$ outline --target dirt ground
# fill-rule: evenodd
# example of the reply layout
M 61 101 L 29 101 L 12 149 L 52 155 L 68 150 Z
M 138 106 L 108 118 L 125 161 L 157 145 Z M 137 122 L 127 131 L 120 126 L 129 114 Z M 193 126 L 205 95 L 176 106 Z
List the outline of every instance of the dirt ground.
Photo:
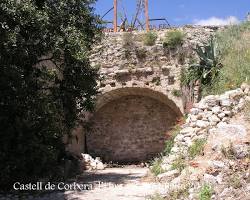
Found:
M 150 178 L 148 176 L 149 168 L 143 168 L 132 166 L 128 166 L 123 168 L 108 168 L 104 170 L 100 171 L 92 172 L 88 172 L 78 178 L 78 182 L 81 183 L 89 184 L 94 187 L 90 190 L 78 191 L 69 191 L 65 192 L 65 199 L 72 200 L 143 200 L 156 193 L 163 194 L 166 188 L 161 183 L 155 182 Z

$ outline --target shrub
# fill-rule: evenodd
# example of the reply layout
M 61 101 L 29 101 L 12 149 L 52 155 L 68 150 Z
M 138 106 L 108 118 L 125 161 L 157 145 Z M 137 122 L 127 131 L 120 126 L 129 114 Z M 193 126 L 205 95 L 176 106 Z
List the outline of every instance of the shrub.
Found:
M 171 92 L 173 96 L 177 97 L 181 97 L 182 94 L 183 93 L 179 90 L 173 89 L 175 90 L 171 90 L 173 91 Z
M 210 200 L 212 196 L 213 192 L 213 190 L 211 186 L 207 184 L 204 184 L 199 193 L 199 200 Z
M 178 46 L 180 46 L 183 42 L 184 36 L 185 36 L 181 31 L 177 30 L 172 30 L 168 32 L 167 32 L 165 36 L 165 38 L 163 42 L 163 47 L 165 48 L 174 49 Z
M 163 168 L 161 166 L 162 162 L 162 158 L 156 158 L 152 161 L 151 165 L 151 169 L 150 167 L 152 173 L 156 176 L 164 172 Z
M 183 85 L 188 85 L 192 82 L 199 80 L 200 80 L 201 83 L 203 88 L 206 87 L 210 87 L 216 78 L 217 78 L 220 71 L 222 67 L 219 56 L 218 51 L 215 44 L 215 39 L 211 38 L 208 44 L 203 44 L 202 46 L 198 45 L 196 46 L 195 51 L 199 57 L 199 61 L 198 65 L 197 63 L 190 64 L 189 68 L 186 71 L 184 70 L 181 75 L 181 81 Z
M 92 45 L 98 37 L 99 18 L 93 13 L 92 1 L 84 1 L 79 0 L 71 1 L 66 0 L 54 1 L 29 1 L 1 0 L 0 7 L 0 48 L 0 132 L 0 190 L 13 190 L 13 182 L 28 183 L 44 180 L 53 182 L 63 180 L 67 174 L 66 166 L 77 166 L 77 160 L 66 152 L 62 139 L 65 135 L 71 136 L 71 132 L 80 122 L 79 115 L 86 111 L 94 110 L 94 98 L 97 93 L 97 80 L 99 79 L 97 70 L 90 66 L 88 55 Z M 81 22 L 76 19 L 82 18 Z
M 155 193 L 157 194 L 152 195 L 145 199 L 150 200 L 164 200 L 164 199 L 159 193 Z
M 184 157 L 180 155 L 178 158 L 173 161 L 172 165 L 172 169 L 176 169 L 180 171 L 180 172 L 186 167 L 185 158 Z
M 158 86 L 161 84 L 161 80 L 159 76 L 156 76 L 158 77 L 154 77 L 152 80 L 152 83 L 154 83 Z
M 229 188 L 231 186 L 235 189 L 241 188 L 242 186 L 241 179 L 239 175 L 237 174 L 232 174 L 229 178 L 228 184 L 229 182 Z
M 185 185 L 179 188 L 172 191 L 168 194 L 168 198 L 166 199 L 171 200 L 176 200 L 185 198 L 186 199 L 189 195 L 189 189 L 190 185 L 189 184 L 185 184 Z
M 171 150 L 174 145 L 174 140 L 177 135 L 178 134 L 180 130 L 180 126 L 178 125 L 176 125 L 170 133 L 170 138 L 166 141 L 165 142 L 165 147 L 163 153 L 165 156 L 170 154 Z
M 196 139 L 190 147 L 189 146 L 188 153 L 190 157 L 191 158 L 193 159 L 194 157 L 203 153 L 205 142 L 206 144 L 206 140 L 204 139 L 197 139 L 197 141 Z
M 217 33 L 216 37 L 217 41 L 218 51 L 220 52 L 221 56 L 220 60 L 223 66 L 223 67 L 220 71 L 219 76 L 215 79 L 210 87 L 204 88 L 206 89 L 205 94 L 219 94 L 224 92 L 228 90 L 234 89 L 240 86 L 244 82 L 250 83 L 250 33 L 249 35 L 250 27 L 250 22 L 246 22 L 248 23 L 243 23 L 239 25 L 235 25 Z
M 143 37 L 143 41 L 144 45 L 151 46 L 153 46 L 154 45 L 157 38 L 157 34 L 153 32 L 148 32 L 146 33 L 145 33 Z
M 221 148 L 221 152 L 224 156 L 225 158 L 230 159 L 235 159 L 236 157 L 236 153 L 232 143 L 229 143 L 231 144 L 227 147 L 222 146 Z

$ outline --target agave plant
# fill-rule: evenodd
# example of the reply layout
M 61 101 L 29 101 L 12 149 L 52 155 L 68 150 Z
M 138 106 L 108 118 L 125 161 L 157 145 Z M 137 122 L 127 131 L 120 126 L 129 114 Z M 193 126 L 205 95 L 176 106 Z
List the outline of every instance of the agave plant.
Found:
M 214 79 L 218 74 L 222 66 L 222 65 L 219 58 L 219 53 L 215 45 L 214 39 L 211 37 L 208 43 L 209 44 L 204 44 L 203 46 L 197 45 L 195 49 L 195 51 L 197 54 L 200 60 L 198 64 L 193 64 L 188 68 L 187 83 L 191 82 L 192 81 L 200 80 L 202 84 L 207 85 L 207 84 L 211 84 Z

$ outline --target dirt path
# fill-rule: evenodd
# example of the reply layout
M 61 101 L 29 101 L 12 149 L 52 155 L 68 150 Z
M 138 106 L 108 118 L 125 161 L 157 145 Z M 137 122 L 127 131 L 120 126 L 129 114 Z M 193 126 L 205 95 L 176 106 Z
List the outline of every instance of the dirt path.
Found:
M 126 167 L 124 168 L 109 168 L 102 171 L 91 172 L 85 174 L 80 177 L 80 182 L 94 186 L 91 190 L 87 190 L 76 192 L 69 191 L 65 192 L 65 198 L 69 200 L 142 200 L 147 199 L 147 197 L 156 193 L 164 193 L 165 189 L 163 185 L 150 181 L 144 179 L 148 172 L 147 168 L 130 167 Z

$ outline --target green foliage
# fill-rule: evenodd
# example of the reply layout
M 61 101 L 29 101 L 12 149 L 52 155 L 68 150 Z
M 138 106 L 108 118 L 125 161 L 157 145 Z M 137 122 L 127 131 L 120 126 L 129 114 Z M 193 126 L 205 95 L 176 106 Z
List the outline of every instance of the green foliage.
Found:
M 150 168 L 152 173 L 156 176 L 164 172 L 164 171 L 161 166 L 162 162 L 162 158 L 156 158 L 152 161 L 151 166 Z
M 192 82 L 199 80 L 200 80 L 202 86 L 210 86 L 217 77 L 222 67 L 222 65 L 219 60 L 219 55 L 213 38 L 211 38 L 208 44 L 205 44 L 202 46 L 197 45 L 195 50 L 199 58 L 199 64 L 194 63 L 190 65 L 188 69 L 183 71 L 181 81 L 183 85 L 188 85 Z
M 70 133 L 77 123 L 78 115 L 85 110 L 91 110 L 93 106 L 93 100 L 97 92 L 96 83 L 98 76 L 96 69 L 91 68 L 87 57 L 90 47 L 99 31 L 98 25 L 98 19 L 92 12 L 92 0 L 38 0 L 34 1 L 28 0 L 17 1 L 13 0 L 2 0 L 0 4 L 0 108 L 0 181 L 0 190 L 12 188 L 12 183 L 18 181 L 24 183 L 37 181 L 41 178 L 52 180 L 56 178 L 62 178 L 63 170 L 63 162 L 66 158 L 62 141 L 62 136 Z
M 153 32 L 148 32 L 146 33 L 145 33 L 143 37 L 143 41 L 144 45 L 149 46 L 153 46 L 155 43 L 157 38 L 157 34 Z
M 250 83 L 250 40 L 250 22 L 246 22 L 238 25 L 231 26 L 217 33 L 216 37 L 218 49 L 219 53 L 220 51 L 221 56 L 220 60 L 223 66 L 220 71 L 217 78 L 213 82 L 211 85 L 204 88 L 204 94 L 219 94 L 224 92 L 228 90 L 234 89 L 240 86 L 243 82 Z
M 203 185 L 199 193 L 199 200 L 211 200 L 212 194 L 213 194 L 213 190 L 211 186 L 207 184 Z
M 176 158 L 178 159 L 175 159 L 172 163 L 172 169 L 176 169 L 180 171 L 181 172 L 186 166 L 186 164 L 184 156 L 180 155 Z
M 161 84 L 161 80 L 159 76 L 155 77 L 153 77 L 152 82 L 153 83 L 154 83 L 158 86 Z
M 195 156 L 200 155 L 202 154 L 204 149 L 204 145 L 206 144 L 206 140 L 204 139 L 198 139 L 194 141 L 192 145 L 188 148 L 188 153 L 191 159 L 192 157 L 192 159 L 195 158 Z
M 176 97 L 181 97 L 182 93 L 180 90 L 177 90 L 175 89 L 171 91 L 172 95 Z
M 178 30 L 170 30 L 170 31 L 166 33 L 163 43 L 163 47 L 165 48 L 174 49 L 179 46 L 182 45 L 184 37 L 185 37 L 184 33 Z
M 173 149 L 174 144 L 174 140 L 177 135 L 178 133 L 179 135 L 180 129 L 181 129 L 179 125 L 176 125 L 170 133 L 170 136 L 168 140 L 166 142 L 165 140 L 165 145 L 164 149 L 163 154 L 164 155 L 166 156 L 170 154 L 172 147 Z

